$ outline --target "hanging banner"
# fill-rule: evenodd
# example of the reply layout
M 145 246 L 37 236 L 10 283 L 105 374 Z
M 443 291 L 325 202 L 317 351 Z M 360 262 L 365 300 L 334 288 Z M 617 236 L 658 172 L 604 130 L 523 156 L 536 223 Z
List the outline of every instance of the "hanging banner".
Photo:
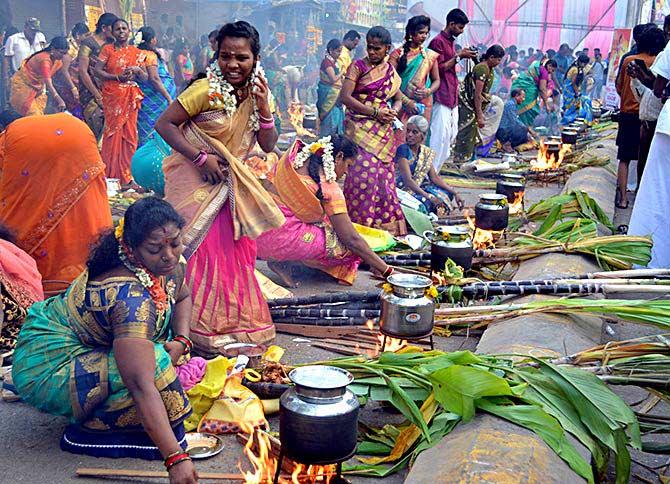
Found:
M 607 82 L 605 88 L 605 104 L 607 107 L 618 108 L 620 100 L 616 90 L 616 76 L 620 66 L 622 57 L 629 51 L 632 43 L 632 29 L 615 29 L 613 36 L 608 67 L 608 73 Z

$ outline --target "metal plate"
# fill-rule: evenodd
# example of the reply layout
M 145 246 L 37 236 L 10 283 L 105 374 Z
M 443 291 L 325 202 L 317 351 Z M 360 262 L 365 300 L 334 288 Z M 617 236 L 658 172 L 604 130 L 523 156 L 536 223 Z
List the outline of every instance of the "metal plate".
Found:
M 214 456 L 218 454 L 223 450 L 224 446 L 223 440 L 219 436 L 208 433 L 202 433 L 192 432 L 186 433 L 187 451 L 191 459 L 202 459 Z

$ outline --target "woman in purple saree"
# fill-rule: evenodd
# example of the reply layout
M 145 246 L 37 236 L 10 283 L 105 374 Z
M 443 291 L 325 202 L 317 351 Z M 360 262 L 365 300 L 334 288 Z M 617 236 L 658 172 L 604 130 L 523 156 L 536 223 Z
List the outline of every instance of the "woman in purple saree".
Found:
M 368 57 L 353 62 L 347 72 L 341 93 L 341 101 L 347 108 L 345 124 L 345 135 L 358 146 L 358 153 L 345 181 L 344 194 L 352 221 L 366 226 L 387 230 L 395 235 L 403 235 L 408 232 L 395 187 L 394 154 L 397 146 L 393 125 L 402 106 L 400 87 L 401 79 L 391 64 L 386 61 L 391 45 L 391 35 L 384 27 L 374 27 L 366 34 Z M 393 107 L 389 107 L 388 101 L 393 101 Z

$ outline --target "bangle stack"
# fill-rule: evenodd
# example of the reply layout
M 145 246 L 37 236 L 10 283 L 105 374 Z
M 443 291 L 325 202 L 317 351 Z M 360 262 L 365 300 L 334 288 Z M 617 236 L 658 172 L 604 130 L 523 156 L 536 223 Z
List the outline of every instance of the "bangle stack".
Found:
M 262 129 L 266 130 L 270 130 L 275 128 L 275 121 L 274 116 L 267 118 L 264 117 L 259 115 L 259 128 Z
M 181 343 L 185 348 L 185 353 L 190 353 L 193 347 L 193 343 L 191 339 L 188 337 L 184 335 L 178 335 L 173 338 L 173 342 L 174 341 Z
M 393 274 L 394 270 L 394 268 L 389 266 L 382 274 L 382 276 L 385 280 L 386 279 Z
M 374 106 L 372 116 L 373 118 L 377 118 L 378 116 L 380 111 L 379 108 L 375 107 Z
M 164 464 L 168 472 L 171 468 L 180 463 L 191 459 L 188 453 L 182 450 L 170 454 L 164 461 Z
M 204 165 L 207 159 L 208 154 L 205 150 L 201 150 L 198 154 L 192 161 L 192 162 L 196 167 L 200 167 Z

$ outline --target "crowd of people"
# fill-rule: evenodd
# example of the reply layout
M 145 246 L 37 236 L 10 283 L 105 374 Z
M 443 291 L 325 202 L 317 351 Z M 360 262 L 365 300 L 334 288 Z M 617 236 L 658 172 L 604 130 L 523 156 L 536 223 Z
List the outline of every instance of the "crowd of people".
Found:
M 10 108 L 0 114 L 0 298 L 5 314 L 0 345 L 14 351 L 13 381 L 23 400 L 43 410 L 72 419 L 61 440 L 65 450 L 101 456 L 164 459 L 172 483 L 196 483 L 196 470 L 184 450 L 184 421 L 192 410 L 174 370 L 192 350 L 212 356 L 230 341 L 266 343 L 276 336 L 269 309 L 255 272 L 257 258 L 265 260 L 286 286 L 297 286 L 294 270 L 298 265 L 318 269 L 343 284 L 352 284 L 362 261 L 379 277 L 386 278 L 394 272 L 362 239 L 356 224 L 402 236 L 408 233 L 407 210 L 439 214 L 463 203 L 456 190 L 439 177 L 444 162 L 461 164 L 499 149 L 511 152 L 535 141 L 539 130 L 580 118 L 591 119 L 592 104 L 600 101 L 609 65 L 599 50 L 573 52 L 565 43 L 557 51 L 497 45 L 462 47 L 456 43 L 469 21 L 463 10 L 455 9 L 447 13 L 444 29 L 431 39 L 431 18 L 420 15 L 409 19 L 403 44 L 394 46 L 389 30 L 380 26 L 327 41 L 313 90 L 318 111 L 320 139 L 310 142 L 296 138 L 284 152 L 277 148 L 282 115 L 301 88 L 281 74 L 282 41 L 276 37 L 263 49 L 258 31 L 245 21 L 229 23 L 201 38 L 194 51 L 184 39 L 183 20 L 133 32 L 127 21 L 105 12 L 93 32 L 78 23 L 68 37 L 55 37 L 47 44 L 36 18 L 27 19 L 24 30 L 6 38 L 4 57 Z M 670 130 L 661 99 L 670 75 L 663 30 L 651 25 L 636 29 L 634 50 L 622 61 L 617 86 L 622 98 L 619 138 L 620 179 L 618 205 L 626 204 L 623 173 L 629 160 L 647 158 L 631 228 L 634 233 L 668 231 L 667 213 L 659 214 L 650 229 L 648 211 L 662 211 L 670 197 L 664 165 L 662 151 L 670 146 Z M 104 180 L 117 179 L 124 188 L 155 193 L 132 204 L 114 229 Z M 276 153 L 279 161 L 259 177 L 246 162 L 257 153 Z M 669 256 L 670 246 L 655 243 L 655 257 Z

